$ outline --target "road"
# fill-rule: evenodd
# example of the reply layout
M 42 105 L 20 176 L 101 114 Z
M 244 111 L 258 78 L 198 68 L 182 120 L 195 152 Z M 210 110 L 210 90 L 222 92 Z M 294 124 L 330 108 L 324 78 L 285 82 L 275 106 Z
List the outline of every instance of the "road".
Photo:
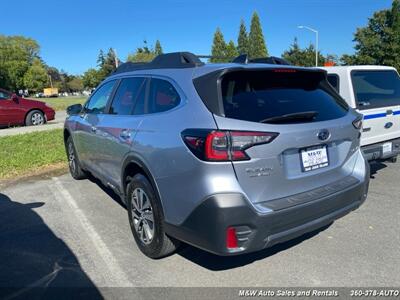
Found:
M 42 131 L 60 128 L 63 128 L 64 123 L 66 116 L 67 115 L 65 111 L 57 111 L 56 113 L 55 120 L 50 121 L 44 125 L 38 126 L 26 126 L 16 127 L 10 128 L 0 129 L 0 137 L 20 134 L 32 132 Z
M 368 287 L 375 286 L 400 287 L 400 236 L 399 232 L 400 224 L 400 163 L 374 164 L 368 199 L 362 207 L 322 230 L 257 253 L 234 257 L 219 257 L 189 246 L 184 247 L 177 253 L 161 260 L 152 260 L 141 254 L 135 244 L 129 228 L 126 210 L 113 193 L 95 180 L 74 181 L 69 175 L 40 180 L 25 181 L 2 189 L 0 193 L 0 259 L 2 266 L 0 270 L 0 287 L 9 284 L 17 286 L 39 286 L 51 284 L 97 287 L 235 287 L 302 286 L 323 287 L 354 286 Z

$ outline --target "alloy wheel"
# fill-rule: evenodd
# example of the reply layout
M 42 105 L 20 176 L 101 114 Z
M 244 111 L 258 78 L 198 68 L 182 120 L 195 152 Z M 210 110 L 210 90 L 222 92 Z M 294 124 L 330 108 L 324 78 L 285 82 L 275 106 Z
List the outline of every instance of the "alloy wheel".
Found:
M 44 119 L 42 114 L 38 112 L 37 112 L 33 114 L 31 118 L 31 121 L 33 125 L 42 125 L 44 123 Z
M 133 192 L 132 197 L 132 209 L 131 207 L 133 221 L 135 230 L 138 235 L 139 239 L 145 244 L 150 244 L 153 239 L 154 235 L 155 227 L 153 211 L 150 201 L 147 195 L 144 190 L 140 188 L 136 188 Z
M 76 161 L 75 157 L 74 148 L 72 143 L 69 143 L 68 146 L 68 160 L 70 169 L 72 173 L 74 173 L 76 169 Z

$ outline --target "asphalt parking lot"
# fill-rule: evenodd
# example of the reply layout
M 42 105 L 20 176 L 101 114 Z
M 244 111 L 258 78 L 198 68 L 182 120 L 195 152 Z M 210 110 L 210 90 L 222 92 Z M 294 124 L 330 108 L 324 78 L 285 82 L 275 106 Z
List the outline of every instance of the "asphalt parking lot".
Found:
M 129 228 L 126 210 L 111 191 L 101 185 L 95 180 L 74 181 L 69 175 L 27 181 L 1 188 L 0 197 L 0 286 L 75 286 L 116 287 L 120 286 L 147 287 L 177 286 L 182 287 L 233 287 L 303 286 L 322 287 L 357 286 L 400 286 L 400 233 L 400 164 L 380 163 L 372 166 L 371 184 L 368 199 L 362 207 L 327 227 L 294 240 L 254 254 L 232 257 L 219 257 L 188 246 L 182 248 L 178 253 L 160 260 L 152 260 L 141 254 L 135 244 Z

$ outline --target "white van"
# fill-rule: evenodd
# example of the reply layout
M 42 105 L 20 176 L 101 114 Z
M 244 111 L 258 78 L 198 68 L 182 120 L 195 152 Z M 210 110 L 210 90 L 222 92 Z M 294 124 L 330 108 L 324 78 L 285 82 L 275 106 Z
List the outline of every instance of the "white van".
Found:
M 375 160 L 388 159 L 395 163 L 400 152 L 400 78 L 395 68 L 384 66 L 340 66 L 336 67 L 323 67 L 328 73 L 328 80 L 330 83 L 346 101 L 349 105 L 364 115 L 363 132 L 361 138 L 361 144 L 365 157 L 369 160 Z

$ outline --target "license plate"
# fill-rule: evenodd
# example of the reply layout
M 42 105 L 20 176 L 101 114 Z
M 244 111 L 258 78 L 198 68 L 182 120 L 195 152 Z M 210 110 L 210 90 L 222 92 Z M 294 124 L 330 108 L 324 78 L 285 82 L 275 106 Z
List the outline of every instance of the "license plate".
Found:
M 387 154 L 391 154 L 392 152 L 392 142 L 387 142 L 388 143 L 384 143 L 382 146 L 382 149 L 383 155 Z
M 303 172 L 306 172 L 318 169 L 329 166 L 329 160 L 326 146 L 318 146 L 314 147 L 305 149 L 302 149 L 300 153 L 301 154 L 301 158 L 302 168 Z

